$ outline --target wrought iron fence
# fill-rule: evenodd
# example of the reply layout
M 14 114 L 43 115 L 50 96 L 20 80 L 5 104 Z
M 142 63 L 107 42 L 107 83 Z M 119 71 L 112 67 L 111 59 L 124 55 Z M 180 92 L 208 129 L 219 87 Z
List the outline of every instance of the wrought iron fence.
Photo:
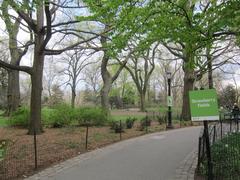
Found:
M 211 160 L 212 168 L 208 169 L 208 160 L 206 154 L 206 148 L 205 135 L 203 130 L 201 131 L 199 139 L 198 154 L 198 158 L 197 173 L 208 180 L 211 172 L 214 180 L 240 180 L 240 139 L 239 122 L 239 118 L 231 118 L 233 117 L 228 115 L 223 118 L 220 122 L 214 123 L 209 125 L 209 136 L 211 151 Z

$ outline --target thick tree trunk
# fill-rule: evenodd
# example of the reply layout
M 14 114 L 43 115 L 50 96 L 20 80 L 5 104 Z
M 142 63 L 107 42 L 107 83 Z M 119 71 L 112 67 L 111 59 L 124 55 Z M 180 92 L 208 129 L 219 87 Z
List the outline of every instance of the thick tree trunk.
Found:
M 112 83 L 112 79 L 108 72 L 106 72 L 102 75 L 104 78 L 104 82 L 103 86 L 101 90 L 101 104 L 102 108 L 106 109 L 107 110 L 111 109 L 110 108 L 109 97 L 109 93 L 111 89 Z
M 101 74 L 103 81 L 103 86 L 101 90 L 101 104 L 102 108 L 108 111 L 109 111 L 110 107 L 109 98 L 109 93 L 111 89 L 112 83 L 112 77 L 110 73 L 107 68 L 108 63 L 109 59 L 109 56 L 108 56 L 106 51 L 104 51 L 104 55 L 102 59 L 101 68 Z M 107 38 L 102 36 L 101 39 L 101 43 L 104 44 L 107 42 Z
M 193 90 L 194 80 L 194 70 L 188 69 L 186 69 L 184 73 L 185 73 L 184 76 L 184 84 L 183 97 L 182 112 L 182 116 L 183 120 L 190 120 L 191 118 L 190 110 L 189 95 L 189 91 Z
M 11 113 L 17 110 L 17 109 L 20 105 L 20 95 L 19 78 L 19 73 L 18 71 L 10 70 L 8 72 L 8 85 L 7 102 L 7 115 L 11 115 Z
M 39 54 L 38 56 L 35 55 L 39 53 L 35 53 L 33 69 L 33 73 L 31 77 L 32 86 L 31 93 L 30 115 L 29 131 L 28 134 L 34 134 L 34 131 L 36 131 L 36 134 L 39 134 L 43 132 L 43 130 L 41 120 L 41 105 L 42 87 L 42 80 L 44 61 L 44 56 L 43 54 Z
M 44 62 L 44 48 L 46 47 L 43 47 L 44 41 L 44 36 L 41 31 L 43 27 L 44 23 L 44 21 L 43 6 L 40 6 L 37 11 L 37 28 L 39 33 L 35 35 L 34 59 L 33 64 L 31 78 L 32 87 L 31 89 L 31 93 L 30 114 L 30 118 L 29 129 L 28 134 L 34 134 L 34 132 L 37 134 L 41 134 L 43 131 L 41 120 L 41 106 L 42 88 L 43 90 L 42 83 L 43 72 Z
M 140 94 L 140 110 L 141 112 L 145 112 L 146 108 L 145 110 L 145 99 L 146 93 L 142 92 Z

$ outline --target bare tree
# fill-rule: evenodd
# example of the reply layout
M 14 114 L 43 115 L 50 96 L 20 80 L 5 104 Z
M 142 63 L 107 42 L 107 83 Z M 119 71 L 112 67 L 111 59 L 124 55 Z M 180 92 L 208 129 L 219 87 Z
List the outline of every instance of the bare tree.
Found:
M 148 49 L 146 53 L 140 58 L 135 56 L 132 57 L 130 62 L 127 63 L 125 67 L 127 69 L 131 76 L 133 80 L 136 85 L 138 92 L 140 96 L 140 109 L 141 111 L 145 111 L 145 100 L 147 89 L 149 85 L 150 76 L 151 76 L 155 67 L 155 55 L 158 49 L 157 48 L 159 44 L 155 44 L 152 49 Z
M 71 105 L 73 109 L 75 106 L 76 93 L 76 89 L 80 81 L 84 79 L 82 78 L 80 78 L 80 76 L 82 72 L 87 66 L 97 62 L 92 61 L 91 57 L 87 52 L 86 50 L 80 50 L 76 49 L 65 53 L 66 56 L 62 58 L 62 63 L 66 64 L 67 68 L 63 70 L 63 74 L 67 75 L 68 76 L 68 80 L 64 83 L 70 86 L 71 90 Z
M 83 76 L 84 81 L 87 85 L 90 90 L 93 91 L 94 94 L 93 95 L 94 103 L 97 104 L 98 100 L 98 98 L 102 84 L 101 74 L 100 65 L 96 63 L 96 64 L 94 63 L 85 68 L 84 73 L 84 78 Z

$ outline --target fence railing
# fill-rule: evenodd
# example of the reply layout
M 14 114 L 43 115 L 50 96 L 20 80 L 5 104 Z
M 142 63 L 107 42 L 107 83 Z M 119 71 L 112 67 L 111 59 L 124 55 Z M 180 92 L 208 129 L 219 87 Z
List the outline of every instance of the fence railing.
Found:
M 211 150 L 211 161 L 212 167 L 210 170 L 213 172 L 209 172 L 208 165 L 208 160 L 206 154 L 206 146 L 204 130 L 201 131 L 200 134 L 198 146 L 198 158 L 197 173 L 204 177 L 208 179 L 210 173 L 212 173 L 214 180 L 228 179 L 235 180 L 240 180 L 240 141 L 239 122 L 239 118 L 231 118 L 233 117 L 228 115 L 223 117 L 225 118 L 218 122 L 213 123 L 209 124 L 209 138 Z

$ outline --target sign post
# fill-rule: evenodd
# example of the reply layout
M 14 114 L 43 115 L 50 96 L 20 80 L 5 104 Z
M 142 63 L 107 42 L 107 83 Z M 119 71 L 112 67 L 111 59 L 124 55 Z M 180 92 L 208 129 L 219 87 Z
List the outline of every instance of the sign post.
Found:
M 213 89 L 207 89 L 209 90 L 191 91 L 189 92 L 190 102 L 191 113 L 191 117 L 192 121 L 203 121 L 204 123 L 204 137 L 206 144 L 206 149 L 208 164 L 208 179 L 211 180 L 213 179 L 213 166 L 211 156 L 211 150 L 209 138 L 208 125 L 208 121 L 214 121 L 219 120 L 219 114 L 216 91 Z

